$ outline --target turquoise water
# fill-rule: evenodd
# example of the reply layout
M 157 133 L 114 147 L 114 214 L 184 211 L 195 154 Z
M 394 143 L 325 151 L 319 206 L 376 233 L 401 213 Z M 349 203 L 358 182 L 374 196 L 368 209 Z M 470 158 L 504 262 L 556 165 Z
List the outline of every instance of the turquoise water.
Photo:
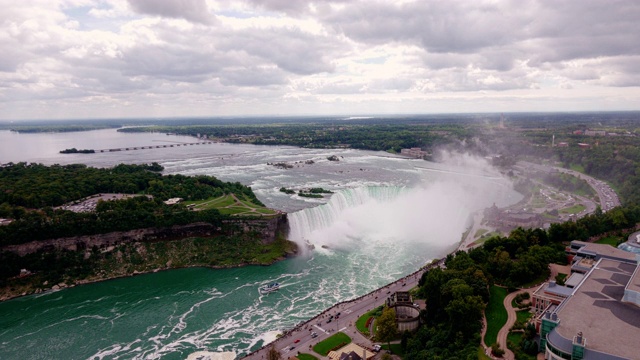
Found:
M 338 252 L 307 258 L 290 259 L 268 267 L 248 267 L 220 270 L 193 268 L 159 272 L 76 287 L 42 295 L 19 298 L 0 304 L 0 353 L 2 359 L 69 359 L 94 358 L 183 359 L 195 350 L 224 351 L 233 350 L 240 354 L 249 350 L 258 348 L 266 341 L 272 340 L 277 331 L 289 328 L 341 300 L 356 297 L 411 271 L 414 263 L 424 260 L 416 258 L 397 268 L 384 268 L 379 265 L 377 257 L 385 253 L 383 248 L 379 248 L 377 256 L 365 255 L 354 256 L 346 252 Z M 258 286 L 277 280 L 283 285 L 278 292 L 265 295 L 259 295 Z

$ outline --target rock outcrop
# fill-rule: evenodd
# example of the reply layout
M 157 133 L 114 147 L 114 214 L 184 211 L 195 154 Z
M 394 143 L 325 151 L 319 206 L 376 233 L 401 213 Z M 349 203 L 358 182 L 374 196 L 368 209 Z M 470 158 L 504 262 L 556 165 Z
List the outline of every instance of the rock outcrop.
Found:
M 260 219 L 233 219 L 225 221 L 223 227 L 217 227 L 205 222 L 162 228 L 146 228 L 120 232 L 62 238 L 39 241 L 33 241 L 21 244 L 4 246 L 0 250 L 12 252 L 22 256 L 42 250 L 47 251 L 61 250 L 78 251 L 84 251 L 95 248 L 104 249 L 123 244 L 135 242 L 160 241 L 191 237 L 205 237 L 225 234 L 223 235 L 246 233 L 260 238 L 263 244 L 273 243 L 279 232 L 287 236 L 289 227 L 286 213 L 275 217 Z

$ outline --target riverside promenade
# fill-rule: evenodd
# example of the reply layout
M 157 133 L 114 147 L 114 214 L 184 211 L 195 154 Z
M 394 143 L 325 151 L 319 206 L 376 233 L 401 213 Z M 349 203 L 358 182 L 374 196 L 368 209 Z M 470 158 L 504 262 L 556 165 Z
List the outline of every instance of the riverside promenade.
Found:
M 343 332 L 352 338 L 352 342 L 372 351 L 373 341 L 361 334 L 356 328 L 355 324 L 358 318 L 367 312 L 384 304 L 388 296 L 397 291 L 407 291 L 417 285 L 424 272 L 444 264 L 444 258 L 387 285 L 355 299 L 338 303 L 319 314 L 289 330 L 276 340 L 241 358 L 248 360 L 256 360 L 267 359 L 268 350 L 272 345 L 280 353 L 283 359 L 293 357 L 301 353 L 309 353 L 319 358 L 324 357 L 314 352 L 311 348 L 319 342 L 338 332 Z M 319 334 L 316 338 L 311 337 L 312 332 Z M 331 315 L 335 316 L 332 320 L 328 322 Z M 335 317 L 340 312 L 339 318 Z

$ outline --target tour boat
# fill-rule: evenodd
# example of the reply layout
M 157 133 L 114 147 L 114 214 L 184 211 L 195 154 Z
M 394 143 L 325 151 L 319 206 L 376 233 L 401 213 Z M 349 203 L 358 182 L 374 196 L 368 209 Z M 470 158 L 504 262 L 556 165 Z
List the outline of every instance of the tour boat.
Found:
M 279 290 L 280 284 L 276 282 L 268 285 L 265 285 L 259 288 L 259 292 L 262 294 L 267 294 L 271 292 Z

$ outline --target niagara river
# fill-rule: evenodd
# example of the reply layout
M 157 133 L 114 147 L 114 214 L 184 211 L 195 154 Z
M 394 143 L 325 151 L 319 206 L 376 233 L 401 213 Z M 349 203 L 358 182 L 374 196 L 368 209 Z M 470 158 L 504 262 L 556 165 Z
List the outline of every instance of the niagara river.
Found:
M 511 184 L 484 160 L 464 155 L 451 155 L 442 164 L 412 159 L 387 153 L 344 149 L 305 149 L 283 146 L 261 146 L 219 143 L 197 146 L 90 154 L 58 154 L 59 150 L 70 148 L 106 148 L 194 142 L 194 138 L 159 134 L 125 134 L 109 129 L 76 134 L 17 134 L 0 130 L 0 162 L 80 163 L 105 168 L 121 163 L 161 163 L 165 174 L 212 175 L 224 181 L 237 181 L 249 186 L 266 206 L 287 212 L 291 229 L 289 239 L 298 243 L 303 250 L 299 256 L 265 267 L 250 266 L 231 269 L 190 268 L 165 271 L 95 283 L 43 294 L 26 296 L 0 303 L 0 352 L 2 358 L 39 359 L 184 359 L 195 351 L 234 351 L 239 357 L 275 339 L 276 334 L 312 317 L 335 303 L 360 296 L 414 271 L 431 260 L 442 257 L 456 248 L 472 214 L 494 204 L 504 206 L 518 202 L 523 197 L 513 190 Z M 323 199 L 305 198 L 280 192 L 281 187 L 296 189 L 319 187 L 335 192 Z M 272 282 L 283 284 L 278 292 L 262 295 L 257 291 L 260 286 Z M 289 170 L 269 165 L 281 162 L 292 164 Z M 328 161 L 328 156 L 336 156 L 339 161 Z

